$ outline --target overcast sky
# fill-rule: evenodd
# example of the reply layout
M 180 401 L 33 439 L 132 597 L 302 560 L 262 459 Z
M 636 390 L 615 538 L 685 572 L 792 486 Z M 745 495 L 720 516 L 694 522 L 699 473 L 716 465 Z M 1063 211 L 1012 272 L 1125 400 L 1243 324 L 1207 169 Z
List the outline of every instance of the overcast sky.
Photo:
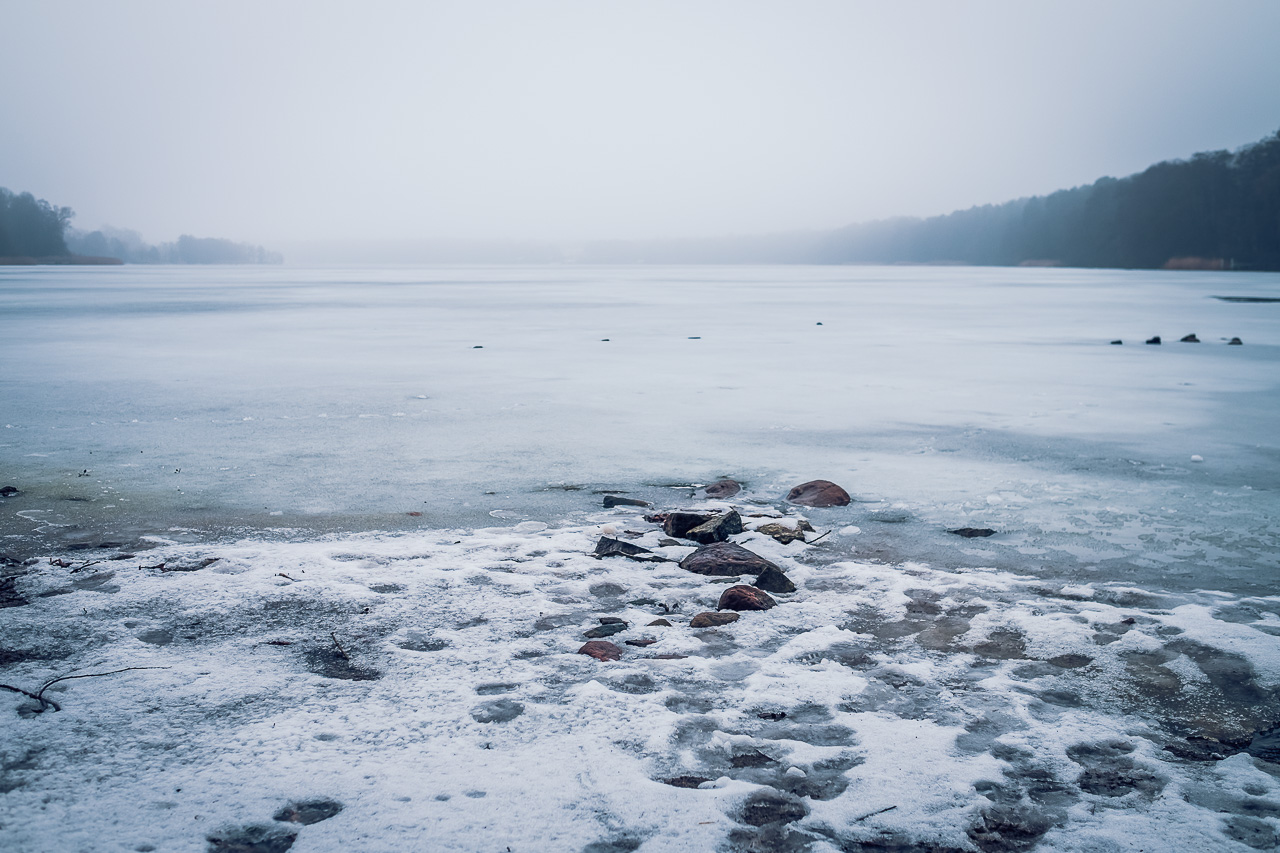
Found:
M 82 230 L 109 224 L 136 229 L 155 242 L 186 233 L 264 242 L 334 237 L 574 239 L 721 235 L 819 228 L 896 215 L 930 215 L 1132 173 L 1155 161 L 1243 145 L 1280 129 L 1280 1 L 1095 0 L 990 2 L 771 2 L 686 0 L 465 2 L 236 2 L 0 0 L 0 185 L 73 207 Z

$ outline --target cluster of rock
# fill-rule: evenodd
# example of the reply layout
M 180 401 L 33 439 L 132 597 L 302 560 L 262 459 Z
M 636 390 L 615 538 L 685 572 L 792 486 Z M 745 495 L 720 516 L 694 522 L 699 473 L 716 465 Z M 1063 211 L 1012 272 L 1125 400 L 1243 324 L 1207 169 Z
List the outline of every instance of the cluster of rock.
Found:
M 1191 333 L 1180 338 L 1180 342 L 1187 343 L 1200 343 L 1201 341 L 1195 333 Z M 1162 340 L 1161 336 L 1157 335 L 1146 340 L 1144 344 L 1151 345 L 1162 345 Z M 1233 337 L 1228 341 L 1228 345 L 1232 345 L 1239 346 L 1244 344 L 1239 337 Z M 1117 339 L 1110 342 L 1113 345 L 1123 345 L 1123 339 Z
M 756 576 L 752 584 L 737 584 L 726 588 L 720 596 L 715 611 L 699 613 L 690 620 L 689 627 L 696 629 L 724 626 L 738 620 L 742 612 L 769 610 L 779 604 L 769 593 L 787 595 L 798 589 L 779 566 L 728 539 L 745 530 L 741 514 L 735 508 L 722 511 L 675 510 L 645 515 L 645 521 L 662 526 L 666 544 L 675 545 L 682 539 L 700 546 L 677 563 L 685 571 L 710 577 Z M 851 500 L 847 491 L 830 481 L 816 480 L 794 487 L 785 499 L 796 505 L 814 507 L 846 506 Z M 624 650 L 605 639 L 629 628 L 628 623 L 616 617 L 601 617 L 600 625 L 585 632 L 588 641 L 577 652 L 604 661 L 620 660 Z M 645 548 L 607 535 L 600 538 L 592 554 L 598 559 L 616 556 L 650 562 L 671 560 Z M 770 521 L 754 528 L 784 544 L 805 540 L 804 534 L 815 529 L 801 518 L 793 525 Z M 705 493 L 712 498 L 730 497 L 739 493 L 741 486 L 733 480 L 722 480 L 705 488 Z M 605 508 L 622 505 L 647 506 L 645 502 L 609 496 L 605 497 Z M 655 643 L 654 639 L 625 640 L 625 644 L 642 647 Z M 659 618 L 649 623 L 648 627 L 672 626 L 668 620 Z

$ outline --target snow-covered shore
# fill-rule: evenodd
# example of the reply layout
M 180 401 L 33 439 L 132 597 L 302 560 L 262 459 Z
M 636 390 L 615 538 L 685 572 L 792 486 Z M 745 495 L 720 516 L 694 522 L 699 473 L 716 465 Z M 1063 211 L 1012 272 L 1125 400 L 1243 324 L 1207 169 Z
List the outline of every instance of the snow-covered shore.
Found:
M 693 547 L 662 545 L 663 531 L 622 507 L 564 527 L 529 521 L 510 527 L 173 544 L 73 571 L 95 553 L 49 554 L 70 565 L 28 565 L 16 588 L 29 604 L 0 610 L 1 681 L 32 691 L 54 676 L 144 667 L 104 677 L 58 682 L 45 693 L 62 707 L 54 712 L 17 693 L 0 692 L 0 836 L 7 851 L 402 850 L 510 851 L 903 850 L 1245 850 L 1274 844 L 1280 824 L 1280 763 L 1265 730 L 1280 720 L 1280 601 L 1210 593 L 1173 596 L 1102 584 L 1062 586 L 1001 571 L 874 563 L 850 558 L 858 530 L 837 531 L 816 545 L 782 544 L 749 529 L 732 539 L 781 566 L 799 588 L 775 607 L 714 629 L 690 629 L 691 616 L 714 607 L 727 579 L 693 575 L 676 565 L 589 556 L 604 524 L 662 555 L 680 559 Z M 622 660 L 604 663 L 576 652 L 602 616 L 625 619 Z M 309 825 L 271 818 L 310 801 L 327 817 Z

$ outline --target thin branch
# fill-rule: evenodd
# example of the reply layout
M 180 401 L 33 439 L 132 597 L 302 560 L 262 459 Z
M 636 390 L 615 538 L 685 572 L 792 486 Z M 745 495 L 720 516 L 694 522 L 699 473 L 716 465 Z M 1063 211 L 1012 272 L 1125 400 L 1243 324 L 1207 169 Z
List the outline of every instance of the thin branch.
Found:
M 813 539 L 804 544 L 807 544 L 811 545 L 815 544 L 822 539 L 830 534 L 834 529 L 834 527 L 826 532 Z
M 853 822 L 856 823 L 869 819 L 869 818 L 898 808 L 898 805 L 892 805 L 872 812 L 855 819 Z
M 100 559 L 98 560 L 93 560 L 87 561 L 76 567 L 71 570 L 71 574 L 77 573 L 88 567 L 106 562 L 108 561 Z
M 54 684 L 67 680 L 102 677 L 129 671 L 140 670 L 167 669 L 171 667 L 157 667 L 149 666 L 147 667 L 128 667 L 110 672 L 60 676 L 46 682 L 35 695 L 36 698 L 43 702 L 51 701 L 43 699 L 43 693 Z
M 337 639 L 336 632 L 331 632 L 331 637 L 335 646 L 340 654 L 345 660 L 350 661 L 351 659 L 349 655 Z
M 0 684 L 0 689 L 4 689 L 24 695 L 41 703 L 40 713 L 48 707 L 52 707 L 55 711 L 61 711 L 60 705 L 52 700 L 43 698 L 43 696 L 31 693 L 21 688 L 5 684 Z

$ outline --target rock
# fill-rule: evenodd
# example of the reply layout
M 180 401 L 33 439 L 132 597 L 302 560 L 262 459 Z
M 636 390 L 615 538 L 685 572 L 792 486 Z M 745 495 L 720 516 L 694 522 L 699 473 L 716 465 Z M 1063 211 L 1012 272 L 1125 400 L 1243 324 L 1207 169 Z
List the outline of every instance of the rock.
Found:
M 716 516 L 701 524 L 688 530 L 684 537 L 704 545 L 727 540 L 729 536 L 742 532 L 743 528 L 741 518 L 735 510 Z
M 1123 345 L 1123 340 L 1117 339 L 1118 340 L 1114 340 L 1110 341 L 1111 345 Z
M 782 544 L 788 544 L 797 540 L 804 542 L 804 532 L 813 532 L 814 528 L 805 520 L 800 520 L 796 527 L 791 527 L 779 522 L 771 522 L 763 524 L 755 528 L 756 532 L 769 536 Z
M 982 538 L 994 535 L 996 532 L 994 529 L 965 527 L 963 528 L 948 530 L 949 533 L 968 538 Z
M 760 573 L 754 582 L 753 586 L 758 589 L 780 594 L 792 593 L 796 591 L 796 586 L 780 569 L 770 566 Z
M 614 644 L 604 640 L 592 640 L 581 647 L 576 653 L 587 655 L 604 662 L 620 660 L 622 655 L 622 650 Z
M 690 628 L 705 628 L 716 627 L 732 623 L 740 618 L 738 613 L 703 612 L 694 616 L 690 623 Z
M 764 591 L 754 586 L 742 585 L 736 585 L 725 590 L 720 597 L 718 604 L 718 610 L 748 611 L 766 610 L 776 606 L 777 602 Z
M 271 825 L 254 824 L 236 828 L 231 828 L 206 836 L 209 853 L 284 853 L 291 848 L 298 832 Z
M 1160 336 L 1157 335 L 1145 341 L 1146 344 L 1151 345 L 1160 345 L 1162 342 Z
M 512 720 L 524 713 L 524 704 L 511 699 L 504 698 L 490 701 L 477 706 L 470 711 L 470 716 L 476 721 L 482 723 L 504 723 Z
M 273 817 L 275 821 L 298 823 L 304 825 L 311 825 L 329 819 L 342 811 L 342 805 L 336 801 L 324 799 L 316 799 L 292 803 L 279 810 Z
M 603 506 L 605 509 L 620 506 L 651 507 L 652 504 L 643 500 L 621 497 L 613 495 L 606 495 L 603 499 Z
M 821 507 L 844 506 L 849 504 L 851 499 L 848 493 L 841 487 L 827 480 L 815 480 L 793 487 L 786 497 L 786 501 L 799 505 L 813 507 Z
M 0 497 L 10 497 L 18 494 L 19 490 L 15 486 L 8 485 L 0 488 Z
M 720 499 L 733 497 L 739 493 L 741 489 L 740 484 L 734 480 L 725 478 L 707 486 L 704 491 L 708 498 Z
M 702 784 L 713 780 L 709 779 L 710 778 L 688 775 L 679 776 L 662 780 L 663 783 L 674 787 L 696 789 Z
M 641 639 L 634 639 L 624 641 L 628 645 L 638 647 L 646 647 L 655 644 L 658 640 L 649 638 L 643 638 Z
M 604 624 L 584 632 L 583 636 L 589 639 L 599 639 L 619 633 L 627 629 L 627 623 Z
M 778 568 L 775 564 L 734 543 L 720 542 L 701 547 L 683 559 L 679 564 L 681 568 L 694 573 L 712 576 L 735 576 L 745 574 L 757 575 L 767 568 Z
M 621 624 L 625 626 L 627 623 L 622 619 L 618 617 L 607 616 L 605 617 L 599 617 L 598 621 L 600 625 L 612 625 Z
M 600 559 L 610 556 L 622 556 L 635 560 L 645 562 L 654 562 L 667 561 L 667 559 L 640 546 L 614 538 L 602 536 L 598 541 L 591 556 Z
M 680 660 L 685 659 L 689 656 L 686 655 L 670 653 L 660 654 L 649 656 L 648 659 L 655 660 Z
M 1184 342 L 1199 343 L 1200 339 L 1193 332 L 1181 338 L 1179 342 Z
M 808 808 L 798 799 L 785 796 L 777 792 L 766 791 L 753 794 L 743 806 L 741 818 L 744 823 L 758 827 L 776 823 L 791 823 L 799 820 L 808 814 Z
M 1228 345 L 1232 345 L 1239 346 L 1243 344 L 1242 340 L 1238 337 L 1233 337 L 1228 343 Z
M 647 627 L 672 627 L 672 623 L 663 618 L 658 618 L 647 624 Z
M 685 538 L 688 531 L 711 520 L 714 516 L 713 514 L 688 511 L 675 511 L 666 513 L 645 516 L 646 521 L 662 524 L 664 532 L 667 536 Z

